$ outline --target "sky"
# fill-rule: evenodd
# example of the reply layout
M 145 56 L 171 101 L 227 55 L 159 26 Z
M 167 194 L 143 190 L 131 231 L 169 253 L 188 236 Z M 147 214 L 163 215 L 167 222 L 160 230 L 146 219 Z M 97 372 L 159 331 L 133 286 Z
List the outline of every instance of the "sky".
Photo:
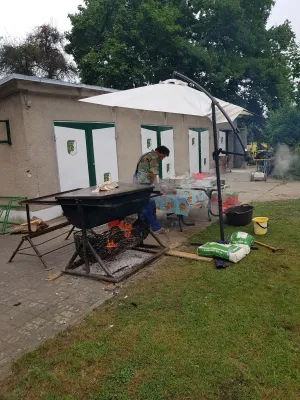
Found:
M 300 41 L 300 0 L 276 0 L 276 3 L 269 21 L 269 25 L 279 25 L 287 19 L 292 23 L 293 30 L 297 37 L 298 41 Z
M 76 12 L 78 5 L 84 2 L 80 0 L 2 0 L 0 16 L 0 37 L 5 37 L 10 36 L 22 38 L 35 27 L 44 23 L 51 23 L 61 31 L 66 31 L 70 29 L 70 22 L 67 14 Z M 300 0 L 276 0 L 276 4 L 268 25 L 274 25 L 282 23 L 285 19 L 289 19 L 292 23 L 293 29 L 296 34 L 300 42 Z
M 69 30 L 71 26 L 68 16 L 68 14 L 76 12 L 78 5 L 83 4 L 83 1 L 79 0 L 2 0 L 1 2 L 0 23 L 0 37 L 14 36 L 15 37 L 23 37 L 35 27 L 44 23 L 51 23 L 63 32 Z

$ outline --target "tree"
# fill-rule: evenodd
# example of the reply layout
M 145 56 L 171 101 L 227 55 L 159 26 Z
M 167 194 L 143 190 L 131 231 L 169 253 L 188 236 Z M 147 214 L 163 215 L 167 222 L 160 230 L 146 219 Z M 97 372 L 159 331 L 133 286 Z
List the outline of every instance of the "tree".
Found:
M 268 143 L 275 147 L 276 145 L 281 144 L 286 144 L 291 148 L 295 148 L 299 147 L 300 141 L 300 108 L 294 104 L 288 104 L 276 111 L 270 112 L 268 118 L 266 122 L 264 131 L 265 137 Z
M 67 52 L 73 55 L 78 64 L 81 77 L 84 83 L 96 84 L 123 89 L 135 87 L 149 83 L 153 83 L 170 76 L 175 66 L 182 71 L 193 75 L 193 66 L 200 58 L 193 45 L 186 40 L 186 31 L 191 24 L 188 7 L 184 6 L 185 2 L 177 1 L 178 7 L 174 6 L 171 1 L 147 0 L 86 0 L 86 7 L 79 7 L 79 13 L 74 15 L 70 16 L 73 27 L 72 31 L 67 37 L 71 43 L 66 48 Z M 187 12 L 186 16 L 182 10 Z
M 287 179 L 300 180 L 300 107 L 293 103 L 285 105 L 276 111 L 270 112 L 265 124 L 264 135 L 266 141 L 276 149 L 275 175 L 282 179 Z
M 272 0 L 104 0 L 85 0 L 85 6 L 79 6 L 77 13 L 69 16 L 72 24 L 72 29 L 67 36 L 69 43 L 66 48 L 67 52 L 73 55 L 78 65 L 80 75 L 84 83 L 94 84 L 123 89 L 154 83 L 169 78 L 173 70 L 178 70 L 199 82 L 216 96 L 247 108 L 255 114 L 252 124 L 252 129 L 257 135 L 263 123 L 263 115 L 269 110 L 277 109 L 290 100 L 294 94 L 293 79 L 299 77 L 300 71 L 297 62 L 299 55 L 295 42 L 295 37 L 289 22 L 267 30 L 267 22 L 274 3 Z
M 30 43 L 26 41 L 22 42 L 15 41 L 5 42 L 0 43 L 0 71 L 5 74 L 9 74 L 14 73 L 27 75 L 31 76 L 34 75 L 37 54 L 36 53 L 36 48 Z
M 43 25 L 38 27 L 22 41 L 3 41 L 0 45 L 0 72 L 7 74 L 16 73 L 34 76 L 38 76 L 53 79 L 71 79 L 75 77 L 76 69 L 74 64 L 68 60 L 64 52 L 65 38 L 56 28 L 49 25 Z
M 207 86 L 216 96 L 237 104 L 253 112 L 250 128 L 257 140 L 261 140 L 261 130 L 264 121 L 263 117 L 268 110 L 275 110 L 287 102 L 293 95 L 293 77 L 292 70 L 296 64 L 291 56 L 291 52 L 295 42 L 295 36 L 288 22 L 268 30 L 266 26 L 274 1 L 270 0 L 216 0 L 212 2 L 208 0 L 194 0 L 199 10 L 198 22 L 195 26 L 194 30 L 198 40 L 204 40 L 205 46 L 213 56 L 212 68 L 207 74 Z

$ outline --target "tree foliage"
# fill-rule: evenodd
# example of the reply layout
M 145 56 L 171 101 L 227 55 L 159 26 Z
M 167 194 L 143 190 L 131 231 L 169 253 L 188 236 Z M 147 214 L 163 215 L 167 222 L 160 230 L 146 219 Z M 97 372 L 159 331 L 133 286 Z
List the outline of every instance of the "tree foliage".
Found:
M 35 47 L 30 43 L 26 41 L 22 42 L 13 41 L 8 41 L 0 43 L 0 72 L 5 74 L 9 74 L 14 73 L 27 75 L 31 76 L 34 75 L 35 62 L 36 56 Z
M 85 0 L 85 5 L 78 8 L 78 12 L 70 17 L 73 29 L 67 36 L 70 42 L 66 50 L 75 57 L 83 82 L 123 89 L 154 83 L 169 78 L 173 70 L 178 70 L 201 83 L 216 96 L 245 107 L 257 115 L 253 127 L 262 125 L 262 116 L 267 109 L 275 110 L 291 98 L 294 90 L 292 80 L 300 74 L 298 61 L 299 54 L 289 22 L 267 29 L 267 22 L 274 3 L 272 0 Z
M 94 84 L 100 84 L 110 87 L 125 89 L 156 82 L 171 75 L 174 66 L 181 70 L 193 74 L 193 65 L 199 58 L 192 44 L 186 40 L 186 33 L 191 23 L 187 7 L 178 0 L 178 8 L 168 1 L 146 0 L 87 0 L 85 8 L 80 7 L 78 14 L 70 16 L 73 27 L 72 31 L 68 36 L 70 43 L 67 47 L 67 51 L 72 54 L 78 64 L 81 77 L 84 82 Z
M 73 63 L 68 60 L 64 52 L 65 38 L 58 30 L 50 25 L 43 25 L 38 27 L 23 40 L 17 41 L 8 40 L 4 41 L 0 44 L 0 72 L 7 74 L 15 73 L 28 75 L 44 77 L 52 79 L 72 79 L 75 75 L 76 69 Z
M 300 109 L 297 105 L 288 104 L 276 111 L 270 112 L 268 119 L 267 119 L 264 132 L 266 140 L 268 143 L 275 147 L 278 144 L 285 144 L 292 148 L 299 147 L 300 141 Z

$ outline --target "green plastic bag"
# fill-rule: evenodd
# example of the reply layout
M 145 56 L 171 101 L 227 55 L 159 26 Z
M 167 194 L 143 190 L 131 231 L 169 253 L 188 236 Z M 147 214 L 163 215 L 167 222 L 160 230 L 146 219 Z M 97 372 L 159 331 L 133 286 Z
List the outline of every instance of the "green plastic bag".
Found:
M 247 248 L 248 246 L 250 249 L 254 242 L 254 237 L 247 233 L 243 232 L 234 232 L 231 236 L 230 242 L 232 245 L 236 245 L 243 248 Z
M 213 243 L 207 243 L 203 245 L 198 248 L 198 255 L 200 256 L 218 258 L 224 259 L 232 262 L 237 263 L 245 257 L 250 251 L 250 247 L 246 248 L 242 248 L 236 245 L 228 245 L 216 243 L 212 242 Z

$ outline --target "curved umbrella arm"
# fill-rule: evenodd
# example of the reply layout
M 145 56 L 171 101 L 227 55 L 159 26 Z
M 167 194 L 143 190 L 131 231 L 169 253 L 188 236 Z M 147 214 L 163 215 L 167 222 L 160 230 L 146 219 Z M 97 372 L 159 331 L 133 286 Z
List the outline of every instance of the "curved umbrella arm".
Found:
M 239 129 L 234 126 L 233 122 L 224 109 L 214 97 L 205 89 L 200 85 L 191 79 L 180 73 L 174 70 L 173 74 L 173 78 L 177 77 L 188 83 L 193 86 L 198 90 L 204 93 L 209 97 L 213 104 L 214 105 L 218 108 L 227 120 L 240 143 L 243 150 L 243 154 L 232 153 L 232 154 L 241 155 L 245 157 L 246 156 L 246 152 L 243 144 L 238 134 L 240 132 Z
M 219 156 L 221 152 L 223 153 L 222 149 L 218 149 L 217 134 L 216 111 L 216 106 L 225 117 L 232 128 L 233 131 L 237 137 L 243 149 L 244 157 L 246 157 L 246 154 L 244 146 L 238 134 L 238 129 L 234 125 L 232 121 L 226 112 L 216 99 L 212 95 L 196 82 L 182 74 L 175 71 L 173 73 L 173 78 L 177 77 L 191 85 L 197 90 L 202 92 L 208 96 L 212 103 L 212 119 L 214 138 L 214 148 L 213 157 L 215 161 L 217 182 L 218 201 L 219 215 L 220 238 L 223 243 L 224 239 L 224 224 L 222 212 L 222 202 L 221 181 L 220 177 Z

